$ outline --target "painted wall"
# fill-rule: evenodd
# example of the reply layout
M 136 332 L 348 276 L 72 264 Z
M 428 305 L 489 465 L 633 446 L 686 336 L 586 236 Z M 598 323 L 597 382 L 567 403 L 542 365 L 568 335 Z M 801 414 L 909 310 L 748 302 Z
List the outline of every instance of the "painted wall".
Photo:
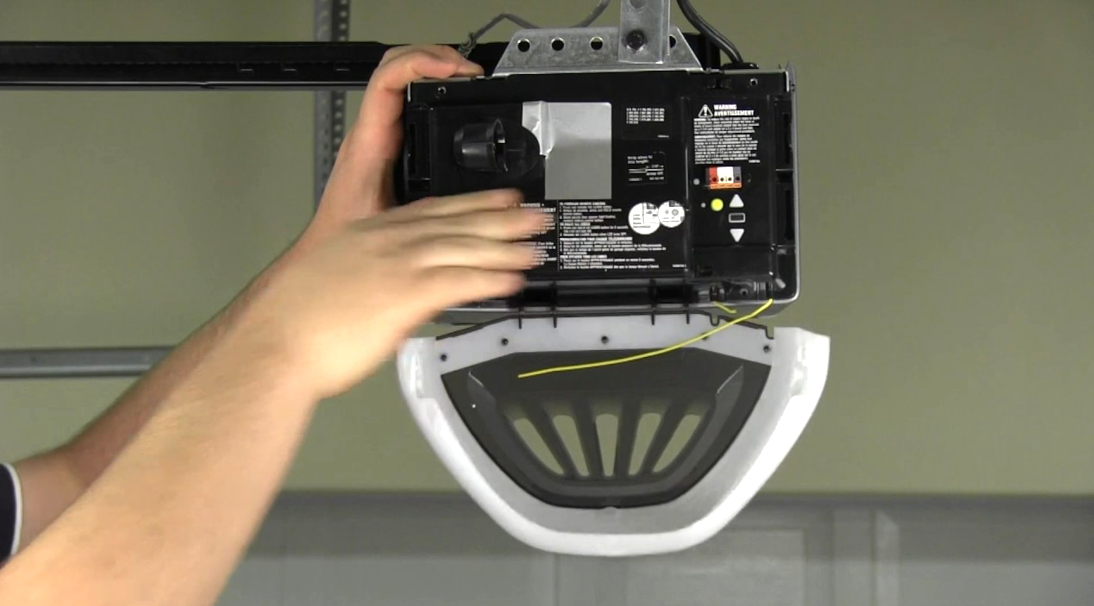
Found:
M 763 3 L 695 1 L 702 13 L 732 36 L 750 59 L 769 66 L 792 59 L 800 73 L 804 297 L 778 321 L 829 333 L 834 339 L 830 384 L 814 421 L 767 491 L 799 493 L 1094 494 L 1094 401 L 1088 383 L 1094 352 L 1091 260 L 1094 254 L 1094 4 L 1084 0 L 929 2 L 771 0 Z M 161 344 L 176 342 L 218 309 L 303 227 L 311 202 L 311 96 L 306 93 L 21 93 L 0 93 L 0 347 Z M 6 0 L 0 4 L 0 39 L 127 40 L 305 40 L 311 37 L 311 6 L 308 0 L 144 2 L 136 0 Z M 322 409 L 288 484 L 291 489 L 452 490 L 454 485 L 417 434 L 387 371 Z M 455 41 L 504 8 L 545 24 L 573 22 L 593 4 L 590 0 L 457 2 L 371 0 L 354 3 L 352 38 L 396 42 Z M 16 458 L 57 443 L 106 406 L 126 386 L 124 381 L 0 382 L 0 459 Z

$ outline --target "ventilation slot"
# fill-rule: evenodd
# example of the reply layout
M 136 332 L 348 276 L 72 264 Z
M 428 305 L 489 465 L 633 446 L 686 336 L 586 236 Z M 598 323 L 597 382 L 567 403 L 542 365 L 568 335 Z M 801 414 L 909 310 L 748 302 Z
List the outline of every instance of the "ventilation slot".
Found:
M 513 427 L 534 456 L 549 469 L 557 475 L 562 475 L 562 469 L 558 462 L 552 454 L 545 441 L 531 421 L 525 418 L 513 421 Z
M 554 425 L 559 434 L 562 439 L 568 453 L 576 468 L 578 475 L 582 477 L 589 477 L 588 463 L 579 438 L 575 421 L 572 416 L 558 415 L 554 417 Z
M 541 405 L 514 405 L 506 407 L 506 416 L 521 441 L 535 459 L 554 475 L 576 480 L 601 479 L 633 480 L 663 473 L 671 467 L 687 449 L 700 427 L 702 419 L 709 405 L 698 401 L 690 403 L 661 400 L 629 400 L 622 402 L 548 402 Z
M 684 449 L 694 436 L 699 426 L 702 417 L 697 414 L 689 414 L 682 419 L 672 436 L 662 455 L 656 463 L 652 470 L 656 473 L 660 473 L 680 456 Z
M 617 440 L 619 425 L 619 419 L 617 415 L 613 414 L 601 414 L 596 416 L 596 424 L 599 447 L 604 467 L 604 473 L 606 477 L 614 477 L 615 465 L 615 449 Z

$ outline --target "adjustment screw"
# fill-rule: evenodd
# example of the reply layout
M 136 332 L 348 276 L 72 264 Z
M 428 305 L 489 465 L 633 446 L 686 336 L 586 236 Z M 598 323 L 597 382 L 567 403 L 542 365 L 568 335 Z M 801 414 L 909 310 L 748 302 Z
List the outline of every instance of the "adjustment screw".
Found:
M 604 344 L 608 344 L 609 342 L 609 338 L 606 336 L 602 336 L 601 339 L 601 343 Z
M 441 354 L 440 359 L 443 362 L 447 361 L 448 357 L 447 354 Z
M 502 346 L 508 346 L 509 342 L 509 341 L 507 338 L 503 338 L 501 341 Z
M 771 346 L 769 345 L 764 345 L 763 349 L 764 353 L 770 353 L 771 351 Z
M 625 40 L 628 47 L 633 51 L 637 51 L 644 47 L 647 43 L 647 38 L 644 32 L 640 30 L 632 30 L 626 35 Z

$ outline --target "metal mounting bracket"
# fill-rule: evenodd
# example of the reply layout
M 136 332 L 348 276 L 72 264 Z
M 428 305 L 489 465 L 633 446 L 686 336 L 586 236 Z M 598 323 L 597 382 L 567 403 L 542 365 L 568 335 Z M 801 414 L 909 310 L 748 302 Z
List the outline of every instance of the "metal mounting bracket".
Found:
M 515 33 L 494 72 L 495 76 L 539 73 L 679 70 L 702 71 L 703 67 L 679 28 L 670 24 L 670 0 L 621 0 L 620 27 L 537 29 L 524 29 Z

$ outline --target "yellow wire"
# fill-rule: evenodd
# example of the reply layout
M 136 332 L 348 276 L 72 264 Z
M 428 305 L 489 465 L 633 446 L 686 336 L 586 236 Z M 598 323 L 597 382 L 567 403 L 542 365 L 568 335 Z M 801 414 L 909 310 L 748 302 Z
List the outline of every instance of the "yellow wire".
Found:
M 758 316 L 773 304 L 773 300 L 769 300 L 750 314 L 737 318 L 703 333 L 695 337 L 674 345 L 658 350 L 622 358 L 598 362 L 549 368 L 525 373 L 518 375 L 520 379 L 561 372 L 590 369 L 632 362 L 668 353 L 691 345 L 732 326 L 754 318 Z M 713 304 L 730 314 L 736 311 L 716 302 Z

